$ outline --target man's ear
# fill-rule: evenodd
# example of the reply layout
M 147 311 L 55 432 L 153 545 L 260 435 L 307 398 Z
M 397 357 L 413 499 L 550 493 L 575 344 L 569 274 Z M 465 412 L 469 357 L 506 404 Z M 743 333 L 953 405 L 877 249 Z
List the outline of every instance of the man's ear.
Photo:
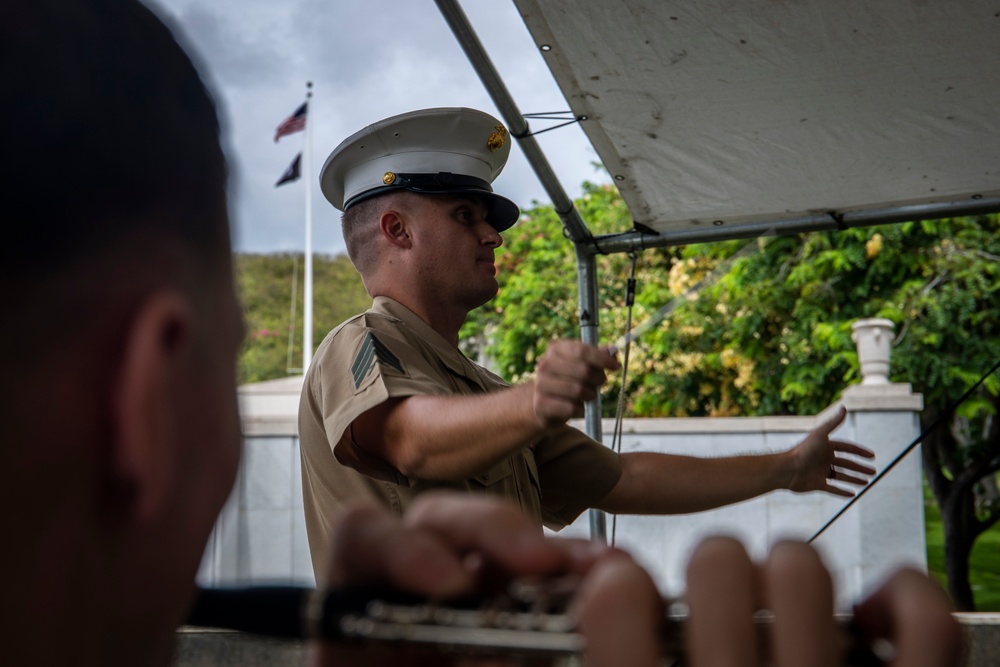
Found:
M 123 346 L 122 360 L 116 378 L 113 397 L 113 431 L 111 471 L 115 484 L 126 490 L 127 508 L 121 508 L 137 521 L 146 521 L 159 515 L 171 501 L 171 490 L 178 476 L 181 453 L 177 451 L 177 419 L 183 418 L 177 404 L 180 394 L 177 382 L 184 372 L 185 356 L 192 343 L 193 313 L 188 301 L 174 290 L 160 290 L 144 298 L 131 320 Z
M 398 247 L 407 249 L 412 246 L 412 240 L 407 225 L 406 221 L 402 215 L 395 211 L 390 210 L 383 212 L 379 220 L 380 232 L 389 242 Z

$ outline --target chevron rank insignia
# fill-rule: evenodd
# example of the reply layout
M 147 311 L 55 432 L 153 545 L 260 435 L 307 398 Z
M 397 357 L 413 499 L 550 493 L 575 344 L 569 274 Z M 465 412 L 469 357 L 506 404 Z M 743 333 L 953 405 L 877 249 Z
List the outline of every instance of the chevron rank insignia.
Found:
M 351 370 L 354 378 L 355 388 L 359 389 L 364 380 L 370 373 L 377 363 L 396 369 L 399 373 L 404 373 L 402 363 L 390 350 L 369 331 L 365 337 L 359 350 L 352 364 Z

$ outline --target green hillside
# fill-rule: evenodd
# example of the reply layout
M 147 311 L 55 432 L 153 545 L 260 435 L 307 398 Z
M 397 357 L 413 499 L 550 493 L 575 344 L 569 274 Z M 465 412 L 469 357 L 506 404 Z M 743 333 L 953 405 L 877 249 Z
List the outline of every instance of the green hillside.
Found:
M 284 377 L 291 373 L 301 374 L 303 317 L 303 254 L 238 254 L 235 258 L 236 279 L 247 324 L 247 336 L 238 369 L 240 384 Z M 345 255 L 313 257 L 314 297 L 313 328 L 314 346 L 318 345 L 330 330 L 349 317 L 367 309 L 371 302 L 354 267 Z M 291 317 L 293 287 L 295 291 L 294 322 Z M 288 354 L 290 332 L 292 344 L 291 363 Z

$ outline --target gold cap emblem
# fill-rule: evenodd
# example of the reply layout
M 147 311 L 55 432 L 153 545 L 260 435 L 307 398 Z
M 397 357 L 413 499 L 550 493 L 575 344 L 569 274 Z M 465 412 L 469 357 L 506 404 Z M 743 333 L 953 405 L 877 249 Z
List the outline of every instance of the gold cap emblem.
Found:
M 393 184 L 396 179 L 396 174 L 390 171 L 385 173 L 383 177 L 383 182 L 385 185 L 389 185 Z
M 493 152 L 502 147 L 506 141 L 507 131 L 505 127 L 501 125 L 496 125 L 494 132 L 490 134 L 487 143 L 488 149 Z

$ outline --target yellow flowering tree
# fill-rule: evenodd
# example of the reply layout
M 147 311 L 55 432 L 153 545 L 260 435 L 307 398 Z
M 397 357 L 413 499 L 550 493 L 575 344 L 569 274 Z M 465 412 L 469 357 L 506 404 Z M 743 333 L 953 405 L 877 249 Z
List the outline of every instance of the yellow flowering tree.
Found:
M 990 368 L 1000 354 L 1000 220 L 996 215 L 850 229 L 794 236 L 728 242 L 646 251 L 637 258 L 637 290 L 633 324 L 642 324 L 674 299 L 684 303 L 633 343 L 625 392 L 628 416 L 693 416 L 814 414 L 827 406 L 860 375 L 850 325 L 858 318 L 885 317 L 896 323 L 891 380 L 911 383 L 925 398 L 925 426 Z M 472 316 L 465 331 L 470 351 L 489 359 L 501 374 L 516 381 L 529 375 L 549 339 L 578 336 L 574 253 L 551 206 L 535 206 L 507 236 L 507 245 L 499 257 L 501 291 L 495 300 Z M 1000 380 L 994 375 L 923 447 L 927 480 L 941 507 L 945 534 L 945 565 L 951 594 L 960 608 L 971 609 L 975 604 L 968 582 L 968 558 L 976 538 L 1000 517 L 1000 503 L 990 494 L 1000 462 Z M 614 342 L 625 332 L 624 292 L 631 261 L 625 254 L 599 258 L 601 329 L 606 342 Z M 595 233 L 611 233 L 631 227 L 626 207 L 612 186 L 587 185 L 578 207 Z M 621 387 L 612 381 L 604 398 L 605 415 L 613 414 Z M 706 275 L 712 284 L 684 300 Z

